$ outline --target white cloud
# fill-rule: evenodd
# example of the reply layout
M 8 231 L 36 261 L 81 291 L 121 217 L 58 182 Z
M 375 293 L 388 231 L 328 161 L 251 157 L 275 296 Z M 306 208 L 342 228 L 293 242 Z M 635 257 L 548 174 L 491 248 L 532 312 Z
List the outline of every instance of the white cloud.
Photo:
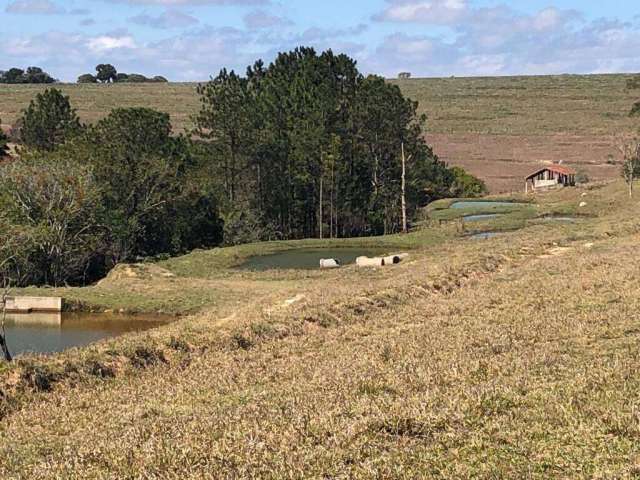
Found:
M 374 17 L 375 20 L 383 21 L 402 22 L 421 22 L 435 24 L 450 24 L 460 20 L 468 14 L 469 6 L 467 0 L 422 0 L 418 1 L 414 0 L 387 0 L 390 5 L 382 12 Z
M 98 53 L 103 53 L 107 51 L 118 49 L 133 49 L 137 48 L 136 43 L 132 36 L 127 35 L 121 36 L 114 36 L 104 35 L 88 39 L 87 45 L 90 51 Z
M 80 73 L 91 72 L 97 63 L 112 63 L 121 71 L 164 76 L 173 80 L 204 80 L 224 67 L 241 71 L 258 58 L 270 62 L 278 52 L 289 50 L 301 45 L 314 47 L 318 52 L 329 48 L 355 58 L 364 72 L 394 76 L 400 71 L 409 71 L 418 76 L 481 75 L 612 72 L 640 70 L 640 30 L 632 24 L 613 19 L 587 20 L 577 12 L 548 7 L 535 13 L 524 13 L 506 5 L 488 8 L 476 8 L 471 0 L 387 0 L 386 8 L 375 18 L 388 22 L 392 33 L 376 40 L 370 23 L 341 28 L 327 24 L 309 28 L 295 25 L 269 11 L 253 10 L 254 16 L 246 15 L 244 28 L 193 27 L 196 18 L 173 8 L 154 10 L 130 19 L 134 23 L 165 29 L 176 28 L 172 33 L 155 34 L 150 38 L 127 30 L 79 33 L 48 32 L 40 35 L 12 35 L 0 44 L 1 67 L 28 64 L 40 65 L 58 78 L 73 81 Z M 392 32 L 399 21 L 412 22 L 416 25 L 397 27 L 409 33 Z M 181 0 L 192 5 L 206 0 Z M 439 25 L 437 29 L 428 28 L 433 23 Z

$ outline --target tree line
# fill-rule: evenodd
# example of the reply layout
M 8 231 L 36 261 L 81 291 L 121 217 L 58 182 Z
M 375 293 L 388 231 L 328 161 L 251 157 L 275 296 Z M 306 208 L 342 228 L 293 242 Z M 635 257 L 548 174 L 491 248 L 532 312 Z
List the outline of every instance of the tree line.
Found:
M 92 83 L 164 83 L 168 81 L 165 77 L 161 76 L 147 77 L 141 74 L 132 73 L 130 74 L 118 72 L 116 68 L 110 64 L 100 64 L 96 66 L 96 74 L 87 73 L 79 76 L 76 82 L 81 84 Z
M 437 158 L 422 136 L 425 118 L 417 114 L 417 104 L 403 97 L 399 89 L 374 76 L 362 76 L 350 57 L 303 48 L 279 55 L 268 67 L 258 60 L 243 76 L 225 70 L 197 90 L 202 104 L 187 135 L 174 135 L 168 114 L 145 108 L 116 109 L 94 125 L 83 125 L 67 97 L 54 88 L 39 94 L 24 111 L 15 129 L 16 140 L 21 144 L 19 158 L 0 166 L 0 276 L 21 284 L 57 285 L 90 283 L 102 277 L 116 264 L 161 255 L 174 255 L 197 248 L 264 240 L 375 235 L 401 231 L 403 191 L 409 222 L 416 217 L 418 210 L 432 200 L 442 197 L 476 195 L 486 191 L 483 183 L 458 168 L 451 169 Z
M 0 84 L 50 84 L 58 81 L 41 68 L 33 66 L 27 68 L 26 71 L 22 69 L 14 67 L 6 71 L 0 71 Z

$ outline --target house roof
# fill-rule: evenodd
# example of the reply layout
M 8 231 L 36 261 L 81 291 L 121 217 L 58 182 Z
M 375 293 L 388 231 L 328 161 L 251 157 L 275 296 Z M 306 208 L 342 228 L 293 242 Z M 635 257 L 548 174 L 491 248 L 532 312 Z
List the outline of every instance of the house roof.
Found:
M 527 176 L 527 179 L 534 177 L 540 173 L 548 170 L 557 173 L 565 175 L 575 175 L 578 173 L 573 169 L 563 165 L 553 164 L 537 170 L 531 174 Z

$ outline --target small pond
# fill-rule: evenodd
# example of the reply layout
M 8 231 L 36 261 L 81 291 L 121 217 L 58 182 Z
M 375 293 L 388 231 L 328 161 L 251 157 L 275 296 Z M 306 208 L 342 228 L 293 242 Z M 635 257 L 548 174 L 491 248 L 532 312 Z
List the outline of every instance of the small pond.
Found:
M 287 250 L 273 254 L 267 255 L 250 257 L 247 261 L 238 267 L 246 270 L 263 271 L 277 269 L 291 269 L 304 270 L 319 269 L 319 265 L 320 259 L 327 259 L 331 258 L 338 259 L 342 265 L 346 265 L 355 263 L 356 258 L 362 256 L 375 256 L 384 254 L 389 252 L 387 250 L 366 248 L 327 248 L 323 249 L 297 249 Z
M 525 203 L 510 202 L 490 201 L 459 201 L 452 204 L 449 208 L 458 209 L 470 209 L 503 208 L 517 208 L 529 205 Z
M 477 222 L 497 218 L 503 216 L 500 214 L 478 214 L 476 215 L 470 215 L 463 217 L 464 221 L 469 222 Z
M 147 330 L 161 326 L 168 323 L 169 319 L 156 316 L 133 316 L 109 314 L 87 314 L 34 313 L 30 314 L 11 314 L 7 315 L 5 326 L 8 347 L 13 356 L 29 353 L 49 354 L 62 351 L 74 347 L 82 347 L 103 339 L 111 338 L 127 333 Z

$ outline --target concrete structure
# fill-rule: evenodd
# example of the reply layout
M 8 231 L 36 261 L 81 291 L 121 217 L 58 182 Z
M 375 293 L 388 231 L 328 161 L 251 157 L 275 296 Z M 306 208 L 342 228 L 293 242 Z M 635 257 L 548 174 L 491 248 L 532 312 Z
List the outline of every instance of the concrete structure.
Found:
M 52 313 L 11 313 L 6 315 L 6 323 L 19 325 L 23 326 L 27 325 L 34 326 L 62 326 L 62 313 L 50 312 Z
M 7 313 L 34 313 L 38 312 L 45 313 L 56 313 L 62 311 L 62 298 L 58 297 L 7 297 L 5 307 Z
M 320 268 L 323 269 L 332 269 L 339 268 L 340 264 L 339 260 L 335 259 L 321 259 L 320 262 Z
M 400 263 L 404 260 L 409 257 L 409 254 L 405 253 L 397 255 L 391 255 L 383 257 L 379 257 L 369 258 L 364 256 L 356 258 L 356 263 L 358 267 L 380 267 L 387 266 L 396 265 Z
M 543 168 L 531 174 L 525 180 L 525 192 L 543 190 L 568 186 L 575 186 L 575 181 L 576 171 L 571 168 L 561 165 L 554 164 Z

